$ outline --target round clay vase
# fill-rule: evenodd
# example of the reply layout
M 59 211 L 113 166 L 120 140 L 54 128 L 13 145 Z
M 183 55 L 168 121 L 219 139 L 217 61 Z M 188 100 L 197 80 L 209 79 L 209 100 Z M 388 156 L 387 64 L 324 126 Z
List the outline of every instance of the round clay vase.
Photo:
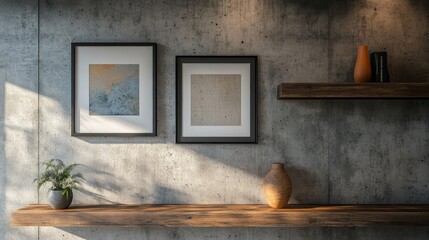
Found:
M 288 202 L 291 196 L 292 188 L 291 180 L 285 170 L 283 163 L 273 163 L 271 169 L 265 177 L 263 181 L 263 192 L 265 199 L 267 203 L 270 207 L 279 209 L 284 207 Z
M 370 82 L 371 80 L 371 70 L 370 59 L 368 51 L 368 47 L 365 45 L 361 45 L 358 49 L 358 53 L 356 62 L 354 70 L 354 81 L 357 83 L 361 83 Z
M 73 199 L 73 194 L 71 191 L 69 195 L 68 194 L 68 198 L 64 195 L 63 197 L 62 192 L 62 190 L 51 190 L 49 193 L 48 198 L 50 206 L 54 209 L 67 209 L 70 205 Z

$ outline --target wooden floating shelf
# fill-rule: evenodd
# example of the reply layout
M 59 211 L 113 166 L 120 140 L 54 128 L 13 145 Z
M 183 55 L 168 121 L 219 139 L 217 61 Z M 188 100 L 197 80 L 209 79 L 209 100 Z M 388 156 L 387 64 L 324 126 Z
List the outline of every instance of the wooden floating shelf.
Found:
M 280 83 L 277 88 L 278 92 L 277 95 L 278 99 L 429 99 L 429 83 L 366 83 L 362 84 L 346 83 Z
M 50 226 L 65 227 L 76 226 L 80 227 L 99 226 L 152 226 L 175 227 L 359 227 L 382 226 L 402 226 L 406 225 L 419 226 L 429 226 L 429 205 L 296 205 L 289 205 L 283 209 L 273 209 L 265 205 L 244 205 L 73 205 L 67 210 L 53 210 L 47 205 L 29 205 L 12 213 L 11 226 Z

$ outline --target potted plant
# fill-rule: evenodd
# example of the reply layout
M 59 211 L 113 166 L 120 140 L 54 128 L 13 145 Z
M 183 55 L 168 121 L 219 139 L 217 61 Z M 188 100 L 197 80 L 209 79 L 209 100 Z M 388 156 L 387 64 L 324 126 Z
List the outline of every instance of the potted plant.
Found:
M 84 179 L 81 173 L 71 174 L 72 170 L 82 164 L 72 164 L 67 166 L 59 159 L 52 159 L 42 164 L 46 167 L 44 171 L 39 178 L 34 179 L 36 180 L 38 189 L 47 183 L 51 183 L 51 186 L 48 198 L 50 206 L 54 209 L 65 209 L 69 207 L 73 199 L 73 189 L 78 190 L 80 183 L 84 181 Z

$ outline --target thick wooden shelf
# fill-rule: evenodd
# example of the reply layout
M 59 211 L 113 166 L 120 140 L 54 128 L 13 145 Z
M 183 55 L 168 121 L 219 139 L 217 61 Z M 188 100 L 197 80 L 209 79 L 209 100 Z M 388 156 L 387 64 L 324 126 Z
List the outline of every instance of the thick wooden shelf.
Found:
M 366 83 L 362 84 L 346 83 L 282 83 L 278 85 L 277 94 L 278 99 L 429 99 L 429 83 Z
M 153 226 L 176 227 L 353 227 L 410 225 L 417 226 L 429 226 L 429 205 L 343 205 L 339 206 L 325 205 L 289 205 L 283 209 L 273 209 L 265 205 L 74 205 L 65 210 L 53 210 L 47 205 L 30 205 L 12 213 L 11 226 L 18 226 L 126 226 Z

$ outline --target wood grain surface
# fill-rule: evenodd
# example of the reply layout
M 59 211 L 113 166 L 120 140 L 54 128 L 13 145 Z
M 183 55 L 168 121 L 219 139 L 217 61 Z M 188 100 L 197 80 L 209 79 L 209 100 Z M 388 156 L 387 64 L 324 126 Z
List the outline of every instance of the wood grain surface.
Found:
M 273 209 L 266 205 L 243 205 L 238 205 L 73 205 L 67 210 L 53 210 L 47 205 L 31 205 L 13 212 L 11 216 L 11 226 L 18 226 L 102 226 L 153 226 L 176 227 L 323 227 L 356 227 L 409 225 L 418 226 L 429 226 L 429 205 L 343 205 L 339 206 L 325 205 L 288 205 L 282 209 Z
M 278 99 L 429 99 L 429 83 L 363 83 L 359 84 L 347 83 L 282 83 L 278 85 L 278 93 L 277 95 Z

